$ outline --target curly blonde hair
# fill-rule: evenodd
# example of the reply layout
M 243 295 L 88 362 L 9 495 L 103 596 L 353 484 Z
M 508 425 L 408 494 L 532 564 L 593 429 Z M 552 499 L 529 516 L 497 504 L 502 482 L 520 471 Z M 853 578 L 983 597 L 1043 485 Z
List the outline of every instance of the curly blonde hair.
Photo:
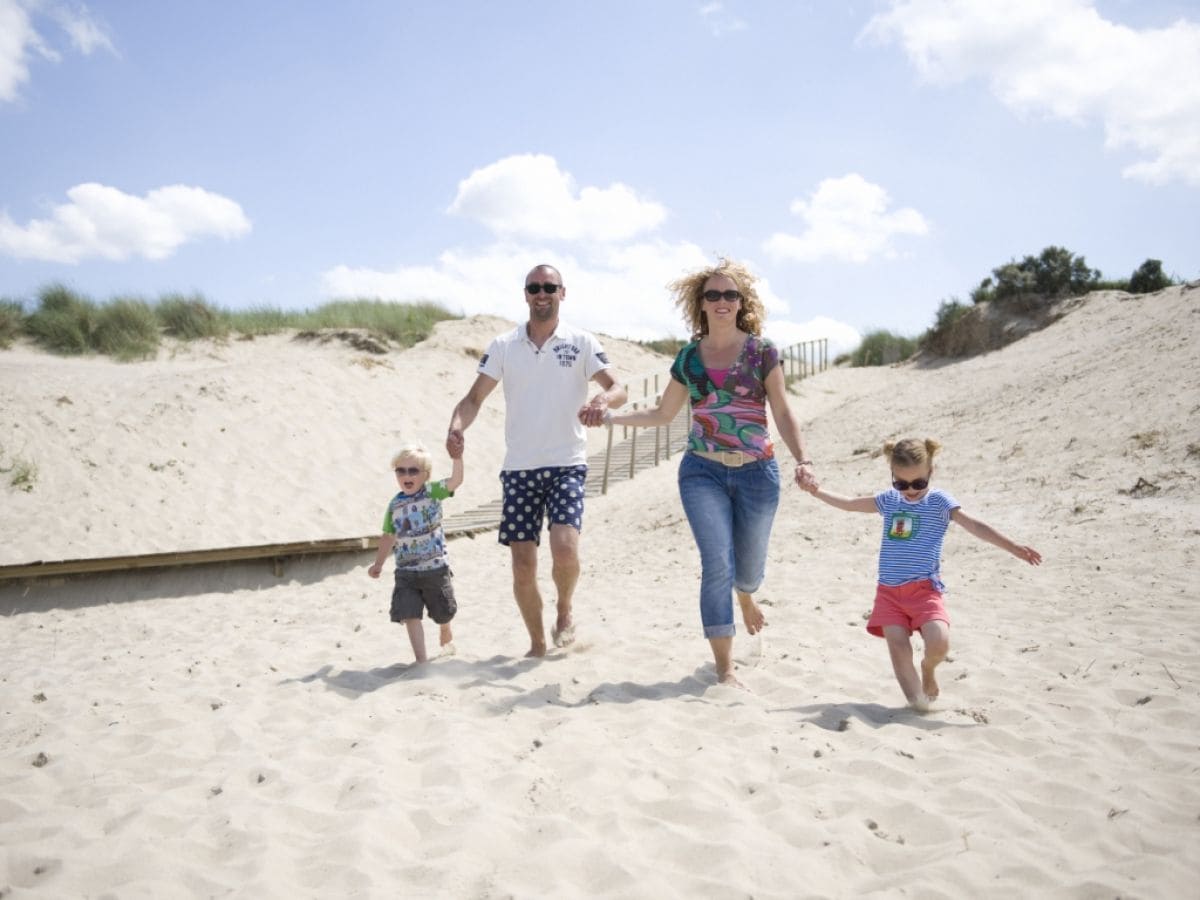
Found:
M 737 327 L 744 332 L 760 337 L 765 316 L 765 310 L 755 288 L 758 279 L 744 264 L 722 257 L 715 265 L 689 274 L 671 283 L 668 288 L 676 295 L 675 304 L 680 310 L 694 340 L 708 333 L 707 317 L 704 308 L 703 294 L 707 281 L 714 276 L 724 276 L 733 281 L 743 298 L 736 319 Z

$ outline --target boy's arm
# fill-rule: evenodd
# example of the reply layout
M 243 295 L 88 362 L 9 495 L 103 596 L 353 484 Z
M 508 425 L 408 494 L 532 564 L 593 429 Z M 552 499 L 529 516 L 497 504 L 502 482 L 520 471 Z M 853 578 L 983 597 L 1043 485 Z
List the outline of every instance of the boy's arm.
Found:
M 395 543 L 395 535 L 385 532 L 380 537 L 379 544 L 375 560 L 368 571 L 371 577 L 378 577 L 382 569 L 383 562 L 391 552 Z
M 1032 565 L 1039 565 L 1042 560 L 1040 553 L 1031 547 L 1018 544 L 985 523 L 966 514 L 957 506 L 950 514 L 952 521 L 957 523 L 974 536 L 1007 551 Z
M 448 491 L 452 493 L 461 485 L 464 479 L 464 464 L 462 456 L 460 455 L 452 460 L 452 473 L 445 481 L 445 485 Z

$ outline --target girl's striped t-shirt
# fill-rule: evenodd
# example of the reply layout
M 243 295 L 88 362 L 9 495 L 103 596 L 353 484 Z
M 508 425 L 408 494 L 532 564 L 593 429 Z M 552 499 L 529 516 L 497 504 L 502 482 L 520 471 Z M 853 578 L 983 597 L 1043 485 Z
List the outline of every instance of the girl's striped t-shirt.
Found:
M 950 495 L 937 489 L 930 490 L 918 502 L 910 503 L 897 490 L 889 489 L 875 495 L 875 504 L 883 519 L 878 579 L 880 583 L 892 586 L 928 579 L 940 590 L 944 589 L 940 576 L 940 561 L 944 537 L 948 528 L 952 511 L 961 505 Z

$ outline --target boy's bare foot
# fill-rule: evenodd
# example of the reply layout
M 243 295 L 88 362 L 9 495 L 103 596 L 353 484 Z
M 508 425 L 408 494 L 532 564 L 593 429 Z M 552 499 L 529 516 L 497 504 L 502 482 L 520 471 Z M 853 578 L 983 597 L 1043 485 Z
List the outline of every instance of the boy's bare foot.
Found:
M 747 632 L 752 636 L 766 626 L 765 616 L 760 608 L 751 595 L 738 592 L 737 596 L 742 612 L 744 622 Z
M 921 666 L 922 672 L 922 683 L 923 693 L 929 701 L 935 700 L 939 696 L 940 690 L 939 686 L 935 677 L 935 665 L 930 665 L 923 661 Z
M 453 641 L 453 634 L 450 624 L 440 625 L 440 645 L 444 647 L 452 643 Z

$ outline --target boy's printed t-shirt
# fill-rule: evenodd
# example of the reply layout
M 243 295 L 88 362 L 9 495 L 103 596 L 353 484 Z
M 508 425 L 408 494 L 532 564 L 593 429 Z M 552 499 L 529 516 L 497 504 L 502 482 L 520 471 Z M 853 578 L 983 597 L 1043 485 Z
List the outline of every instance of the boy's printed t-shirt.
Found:
M 881 584 L 896 586 L 928 578 L 940 592 L 945 589 L 940 577 L 940 559 L 945 535 L 951 521 L 950 514 L 961 505 L 949 494 L 933 488 L 916 503 L 909 503 L 900 492 L 891 489 L 875 494 L 875 504 L 883 519 L 878 579 Z
M 442 522 L 442 500 L 454 496 L 447 488 L 445 479 L 426 483 L 416 494 L 410 495 L 400 491 L 390 502 L 383 522 L 383 531 L 395 536 L 394 555 L 397 568 L 412 571 L 425 571 L 449 565 Z

